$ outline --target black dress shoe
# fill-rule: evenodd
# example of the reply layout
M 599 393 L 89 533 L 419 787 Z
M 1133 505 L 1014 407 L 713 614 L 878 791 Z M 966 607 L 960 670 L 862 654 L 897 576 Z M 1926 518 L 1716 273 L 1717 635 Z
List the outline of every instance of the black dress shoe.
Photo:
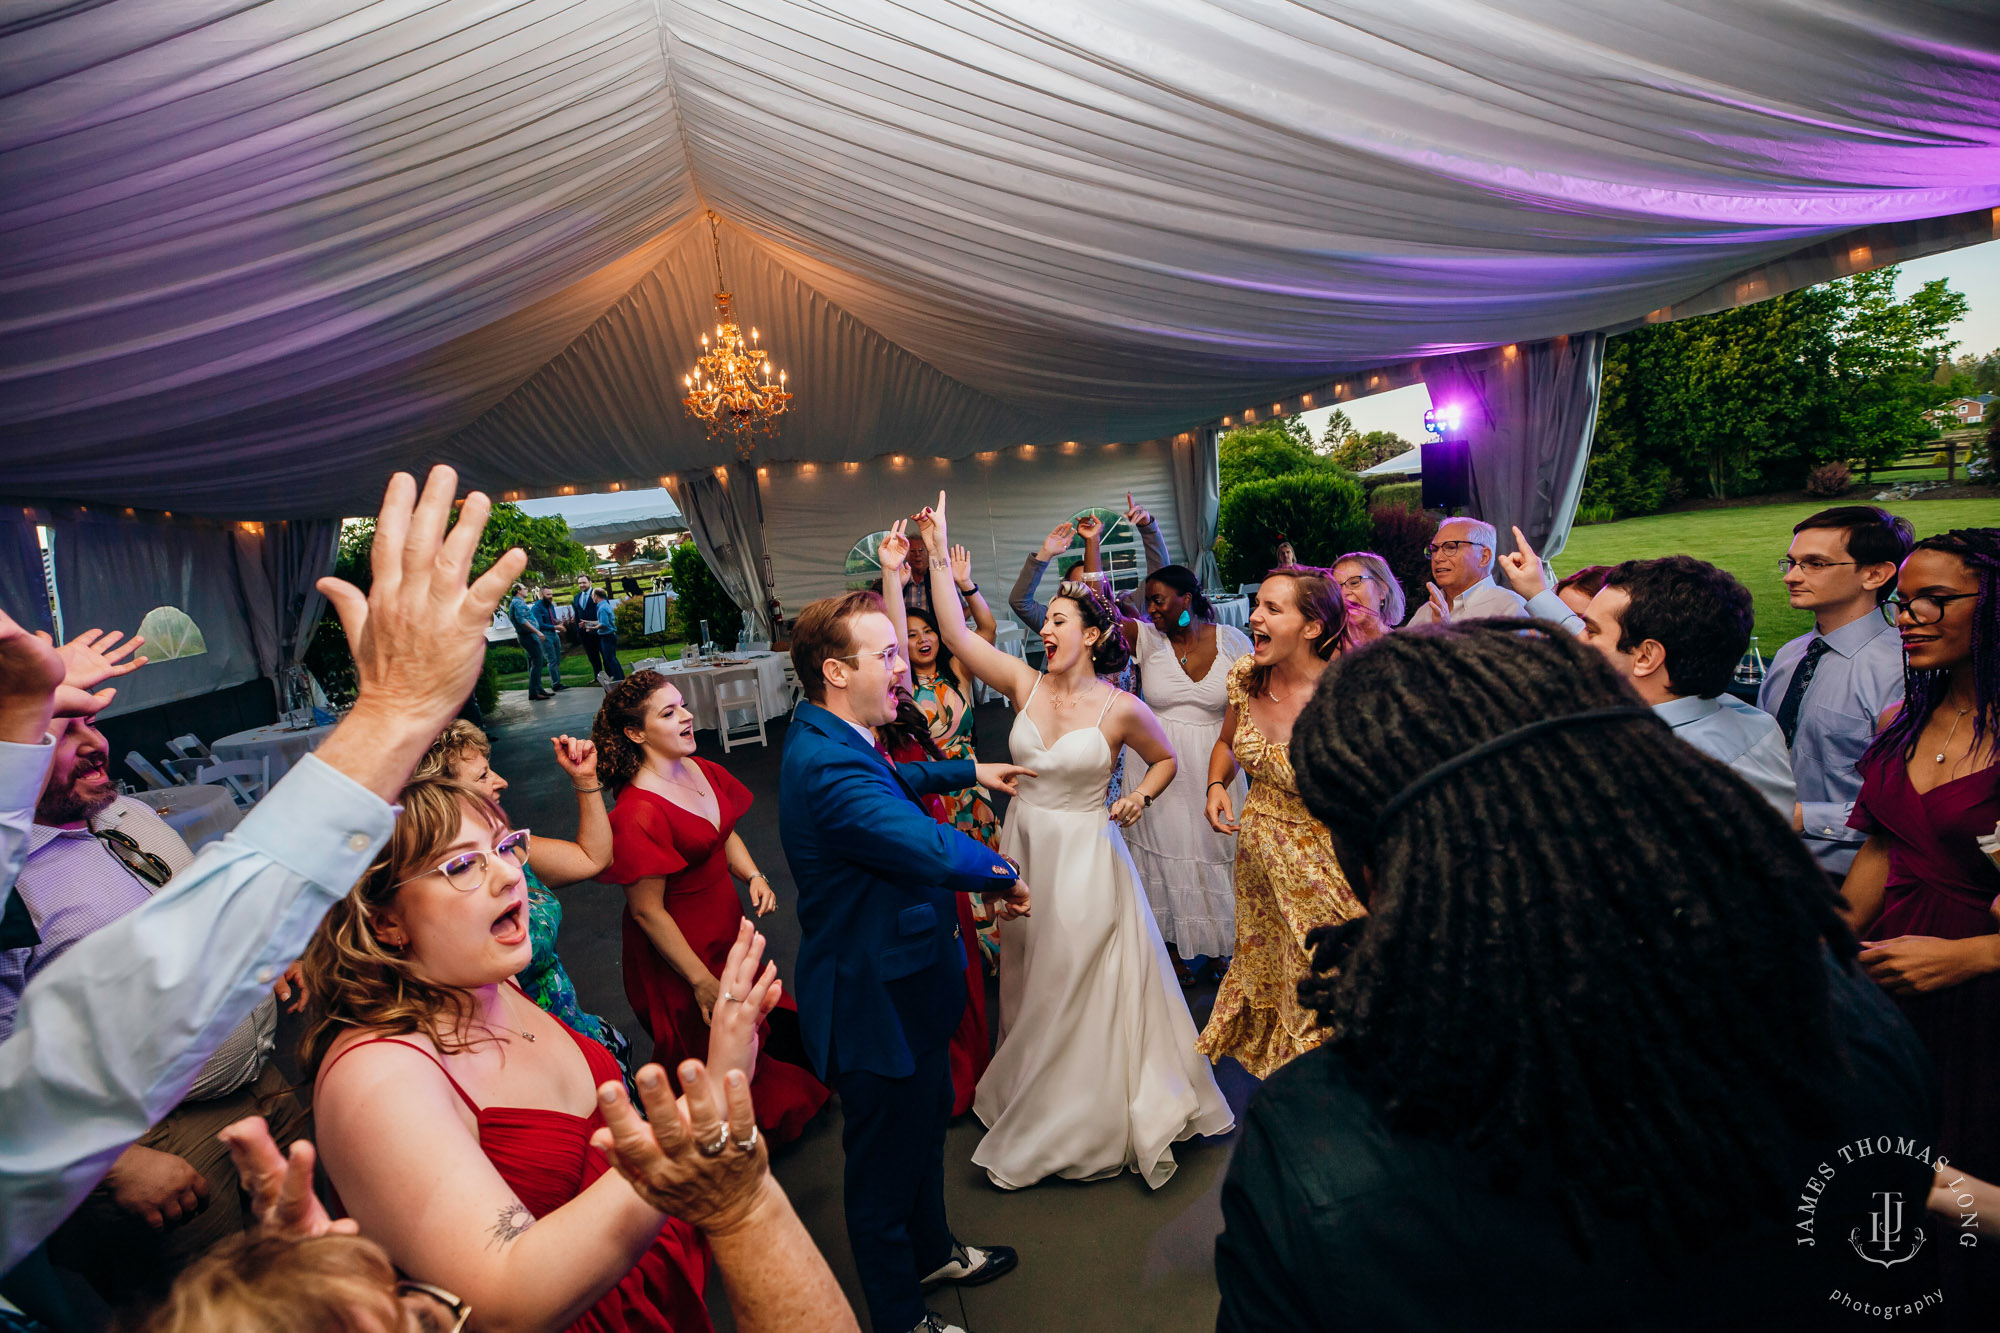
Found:
M 1011 1246 L 966 1246 L 954 1240 L 950 1257 L 944 1265 L 924 1279 L 922 1285 L 926 1287 L 943 1284 L 963 1286 L 977 1286 L 996 1279 L 1013 1270 L 1018 1265 L 1018 1254 Z
M 544 701 L 553 698 L 553 694 L 545 692 L 543 693 L 531 693 L 529 697 L 531 701 Z

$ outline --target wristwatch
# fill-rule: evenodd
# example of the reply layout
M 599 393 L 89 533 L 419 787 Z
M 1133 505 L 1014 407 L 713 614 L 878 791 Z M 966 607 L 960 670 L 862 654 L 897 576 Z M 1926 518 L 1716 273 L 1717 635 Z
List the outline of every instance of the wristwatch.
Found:
M 1138 792 L 1141 796 L 1146 808 L 1150 808 L 1154 801 L 1154 796 L 1148 793 Z

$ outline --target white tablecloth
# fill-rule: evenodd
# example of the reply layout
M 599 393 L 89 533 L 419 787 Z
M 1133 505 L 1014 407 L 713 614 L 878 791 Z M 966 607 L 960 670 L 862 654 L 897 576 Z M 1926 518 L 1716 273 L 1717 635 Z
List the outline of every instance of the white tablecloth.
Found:
M 237 825 L 245 812 L 236 804 L 225 784 L 200 784 L 131 793 L 131 798 L 152 807 L 169 826 L 175 829 L 193 851 L 222 836 Z
M 280 724 L 274 723 L 230 735 L 209 743 L 212 754 L 219 760 L 257 760 L 268 754 L 270 758 L 270 780 L 275 784 L 294 764 L 317 747 L 334 729 L 334 723 L 299 731 L 288 731 Z
M 766 721 L 781 716 L 789 710 L 784 670 L 789 655 L 765 651 L 761 653 L 733 653 L 728 656 L 736 661 L 718 666 L 684 667 L 679 663 L 670 663 L 660 669 L 681 691 L 689 708 L 695 715 L 697 730 L 718 730 L 719 722 L 713 679 L 717 672 L 754 666 L 758 673 L 759 695 Z
M 1219 624 L 1225 624 L 1240 628 L 1246 628 L 1250 607 L 1250 599 L 1241 597 L 1214 599 L 1211 603 L 1212 619 Z

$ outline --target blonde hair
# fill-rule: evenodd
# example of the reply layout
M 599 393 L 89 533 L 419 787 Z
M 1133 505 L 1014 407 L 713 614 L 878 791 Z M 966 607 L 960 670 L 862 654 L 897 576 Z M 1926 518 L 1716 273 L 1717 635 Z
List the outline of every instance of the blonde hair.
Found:
M 468 755 L 491 756 L 491 741 L 481 728 L 464 719 L 455 719 L 444 728 L 433 741 L 413 773 L 412 780 L 452 779 L 451 766 Z
M 268 1333 L 277 1328 L 293 1333 L 400 1333 L 404 1325 L 394 1266 L 379 1244 L 354 1235 L 327 1235 L 307 1240 L 250 1234 L 232 1237 L 193 1263 L 175 1282 L 165 1301 L 133 1328 L 134 1333 Z
M 466 1049 L 487 1038 L 467 1039 L 473 1009 L 470 991 L 421 978 L 404 955 L 380 942 L 371 926 L 374 916 L 394 905 L 403 881 L 436 868 L 467 816 L 482 819 L 496 832 L 508 827 L 503 812 L 476 787 L 447 779 L 427 778 L 412 782 L 398 797 L 402 808 L 385 849 L 355 886 L 327 912 L 301 959 L 307 993 L 313 1000 L 301 1040 L 300 1061 L 307 1078 L 313 1077 L 334 1042 L 349 1028 L 365 1028 L 389 1034 L 421 1033 L 447 1054 Z

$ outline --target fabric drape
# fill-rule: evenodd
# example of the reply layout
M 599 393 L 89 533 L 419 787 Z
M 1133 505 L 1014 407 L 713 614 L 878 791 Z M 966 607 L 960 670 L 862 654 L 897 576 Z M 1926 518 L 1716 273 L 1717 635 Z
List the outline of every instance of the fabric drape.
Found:
M 1598 409 L 1605 341 L 1602 334 L 1590 334 L 1426 360 L 1423 375 L 1434 404 L 1460 404 L 1470 447 L 1473 515 L 1495 525 L 1502 550 L 1512 550 L 1511 527 L 1517 525 L 1546 560 L 1564 548 L 1580 496 Z
M 102 716 L 121 715 L 248 681 L 261 674 L 248 593 L 241 579 L 232 531 L 220 525 L 119 520 L 94 514 L 57 517 L 52 521 L 57 584 L 68 633 L 97 628 L 136 632 L 149 610 L 172 606 L 186 613 L 200 631 L 206 650 L 196 655 L 153 661 L 143 670 L 117 681 L 118 695 Z
M 1207 587 L 1220 587 L 1220 574 L 1213 552 L 1219 515 L 1219 469 L 1218 432 L 1210 426 L 1177 436 L 1172 444 L 1174 505 L 1181 539 L 1181 560 Z
M 288 667 L 301 662 L 326 603 L 313 584 L 332 571 L 341 526 L 338 520 L 299 520 L 240 526 L 232 532 L 236 575 L 243 591 L 245 613 L 250 624 L 260 671 L 275 680 Z
M 745 628 L 754 630 L 750 637 L 769 640 L 772 636 L 763 539 L 763 517 L 756 473 L 745 464 L 677 477 L 671 489 L 705 563 L 746 617 Z
M 0 515 L 0 608 L 27 630 L 53 632 L 42 555 L 35 527 L 19 510 L 9 515 Z

